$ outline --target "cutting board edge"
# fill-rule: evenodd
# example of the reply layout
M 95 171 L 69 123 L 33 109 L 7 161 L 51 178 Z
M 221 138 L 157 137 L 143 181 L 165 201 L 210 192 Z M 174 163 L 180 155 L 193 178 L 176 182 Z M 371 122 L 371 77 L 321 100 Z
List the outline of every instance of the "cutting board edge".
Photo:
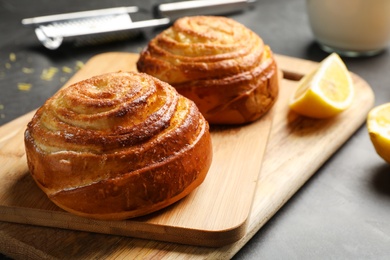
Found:
M 59 211 L 52 215 L 53 211 L 30 208 L 28 217 L 21 208 L 9 206 L 2 206 L 0 209 L 0 221 L 12 223 L 69 230 L 97 233 L 111 235 L 116 235 L 134 238 L 153 240 L 164 242 L 171 242 L 186 245 L 212 247 L 221 247 L 235 242 L 241 239 L 246 233 L 248 224 L 249 214 L 243 222 L 234 227 L 223 229 L 208 229 L 206 230 L 181 227 L 175 227 L 163 225 L 146 223 L 141 221 L 131 220 L 117 221 L 107 221 L 80 217 L 64 211 Z M 114 234 L 112 233 L 112 229 L 116 230 Z M 110 222 L 110 226 L 106 223 Z

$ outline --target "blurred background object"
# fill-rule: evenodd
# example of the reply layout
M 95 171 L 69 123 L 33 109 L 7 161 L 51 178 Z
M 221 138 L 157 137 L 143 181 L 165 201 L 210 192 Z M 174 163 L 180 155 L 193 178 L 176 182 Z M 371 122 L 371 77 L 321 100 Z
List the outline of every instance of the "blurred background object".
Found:
M 386 0 L 374 0 L 370 1 L 362 0 L 329 0 L 325 1 L 319 0 L 306 0 L 307 11 L 310 24 L 313 33 L 322 49 L 330 53 L 336 52 L 344 56 L 354 57 L 361 56 L 370 56 L 375 55 L 383 51 L 387 48 L 390 40 L 390 1 Z

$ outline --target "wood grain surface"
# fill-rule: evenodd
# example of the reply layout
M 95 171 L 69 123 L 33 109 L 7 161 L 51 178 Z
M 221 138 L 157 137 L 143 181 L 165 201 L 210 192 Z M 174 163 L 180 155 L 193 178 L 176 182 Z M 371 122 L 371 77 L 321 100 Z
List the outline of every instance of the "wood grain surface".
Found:
M 52 205 L 41 192 L 39 199 L 32 197 L 30 192 L 38 193 L 41 191 L 34 185 L 26 171 L 22 134 L 26 123 L 31 118 L 32 113 L 15 120 L 0 128 L 0 160 L 2 164 L 1 170 L 0 213 L 3 222 L 0 222 L 0 251 L 10 256 L 21 258 L 27 256 L 31 259 L 52 258 L 121 258 L 168 259 L 183 257 L 187 259 L 222 258 L 231 258 L 316 171 L 365 121 L 367 113 L 374 103 L 374 95 L 369 85 L 357 75 L 352 74 L 356 90 L 356 94 L 352 107 L 335 118 L 324 120 L 317 120 L 301 117 L 289 110 L 287 104 L 289 98 L 297 85 L 296 80 L 316 67 L 317 63 L 284 56 L 276 55 L 277 61 L 286 78 L 282 80 L 279 98 L 275 107 L 264 119 L 245 127 L 254 128 L 258 131 L 257 135 L 250 130 L 241 137 L 243 129 L 219 129 L 212 133 L 217 143 L 215 149 L 224 151 L 224 155 L 230 153 L 237 157 L 241 152 L 246 156 L 242 158 L 235 158 L 233 162 L 221 160 L 227 165 L 235 163 L 240 174 L 235 181 L 239 181 L 248 172 L 240 168 L 252 164 L 260 168 L 260 159 L 264 156 L 260 175 L 250 179 L 253 185 L 253 195 L 244 190 L 227 192 L 228 184 L 205 182 L 204 186 L 211 185 L 214 191 L 213 196 L 231 196 L 228 204 L 236 203 L 235 197 L 245 196 L 246 204 L 252 205 L 250 212 L 241 215 L 237 212 L 232 215 L 228 213 L 222 217 L 224 227 L 223 232 L 219 232 L 213 227 L 220 225 L 211 218 L 213 212 L 207 212 L 210 217 L 195 221 L 199 227 L 205 223 L 212 222 L 208 229 L 199 229 L 195 236 L 191 227 L 178 229 L 166 227 L 166 218 L 159 219 L 159 214 L 136 220 L 134 225 L 127 221 L 113 228 L 110 223 L 98 223 L 86 219 L 76 218 Z M 203 239 L 215 244 L 206 244 L 212 246 L 227 244 L 226 237 L 234 241 L 230 244 L 216 248 L 157 241 L 159 235 L 168 237 L 167 241 L 174 241 L 184 243 L 188 240 L 195 244 Z M 253 143 L 254 139 L 267 140 L 267 125 L 272 122 L 272 127 L 265 155 L 261 153 L 263 143 L 239 148 L 235 145 L 249 140 Z M 129 57 L 134 54 L 114 53 L 102 55 L 115 55 L 116 64 L 125 61 L 134 69 L 134 65 Z M 76 74 L 72 82 L 94 74 L 94 69 L 86 66 L 80 74 Z M 167 214 L 180 224 L 184 221 L 179 215 L 173 216 L 169 214 L 186 204 L 181 202 L 167 210 Z M 228 228 L 237 219 L 244 220 L 245 224 L 232 228 L 234 234 L 229 233 Z M 127 232 L 146 233 L 136 238 L 126 237 Z M 156 218 L 163 222 L 156 222 L 151 233 L 148 221 Z M 222 206 L 217 203 L 212 203 L 212 211 L 219 212 Z M 98 69 L 111 71 L 112 67 L 107 62 Z M 90 232 L 73 231 L 81 226 L 87 226 Z M 51 212 L 49 219 L 41 219 L 47 210 Z M 199 194 L 198 190 L 187 199 L 192 200 Z M 35 226 L 16 224 L 10 222 L 33 224 Z M 58 226 L 62 229 L 46 227 L 41 226 Z M 97 233 L 117 234 L 119 235 L 106 235 Z M 208 197 L 212 202 L 216 199 Z M 258 153 L 253 152 L 258 149 Z

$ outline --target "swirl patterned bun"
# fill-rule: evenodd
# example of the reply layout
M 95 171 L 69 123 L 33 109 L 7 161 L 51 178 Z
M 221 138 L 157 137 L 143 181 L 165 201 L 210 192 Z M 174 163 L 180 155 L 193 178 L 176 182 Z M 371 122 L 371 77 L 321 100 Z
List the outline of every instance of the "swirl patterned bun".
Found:
M 51 98 L 37 111 L 25 132 L 25 142 L 28 165 L 32 176 L 38 185 L 55 204 L 67 211 L 83 216 L 100 219 L 124 219 L 143 215 L 165 207 L 181 199 L 202 183 L 208 171 L 212 158 L 212 150 L 208 124 L 194 103 L 181 95 L 168 84 L 143 73 L 131 73 L 118 72 L 98 76 L 79 82 L 61 90 Z
M 208 122 L 212 124 L 240 124 L 253 121 L 259 118 L 273 106 L 278 94 L 278 82 L 277 67 L 269 46 L 265 45 L 259 36 L 241 24 L 229 18 L 210 16 L 197 16 L 195 17 L 185 17 L 178 20 L 170 27 L 155 37 L 141 53 L 137 65 L 137 69 L 167 82 L 177 89 L 179 93 L 194 101 Z

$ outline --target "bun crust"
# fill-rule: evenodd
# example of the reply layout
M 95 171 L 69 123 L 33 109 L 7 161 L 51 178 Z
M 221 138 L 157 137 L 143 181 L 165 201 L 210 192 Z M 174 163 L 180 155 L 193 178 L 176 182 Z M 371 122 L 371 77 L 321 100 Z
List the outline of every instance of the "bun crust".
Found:
M 46 102 L 36 113 L 25 131 L 25 143 L 27 160 L 31 175 L 39 186 L 55 204 L 69 212 L 90 218 L 119 220 L 148 214 L 174 203 L 188 194 L 203 182 L 212 161 L 212 150 L 208 124 L 194 103 L 181 95 L 168 84 L 143 73 L 131 73 L 118 72 L 98 76 L 79 82 L 61 90 Z
M 241 24 L 229 18 L 212 16 L 198 16 L 194 17 L 185 17 L 178 20 L 170 27 L 151 40 L 147 46 L 141 53 L 137 65 L 137 69 L 167 82 L 176 88 L 179 93 L 194 101 L 208 122 L 212 124 L 240 124 L 250 122 L 259 118 L 271 108 L 276 100 L 279 86 L 277 68 L 271 49 L 266 45 L 258 35 Z

